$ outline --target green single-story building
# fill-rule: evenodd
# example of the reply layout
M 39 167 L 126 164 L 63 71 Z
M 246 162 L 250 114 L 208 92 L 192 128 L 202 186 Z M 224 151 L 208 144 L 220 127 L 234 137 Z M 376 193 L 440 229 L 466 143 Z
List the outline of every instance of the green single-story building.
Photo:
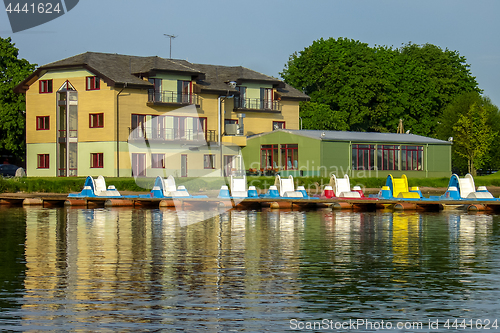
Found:
M 376 177 L 385 177 L 390 174 L 397 178 L 404 174 L 409 177 L 422 178 L 447 177 L 451 176 L 451 142 L 410 134 L 308 130 L 296 130 L 278 129 L 271 132 L 263 133 L 248 137 L 246 147 L 242 148 L 242 153 L 245 169 L 252 172 L 270 174 L 277 172 L 282 176 L 319 176 L 328 177 L 334 173 L 339 178 L 346 174 L 353 178 Z

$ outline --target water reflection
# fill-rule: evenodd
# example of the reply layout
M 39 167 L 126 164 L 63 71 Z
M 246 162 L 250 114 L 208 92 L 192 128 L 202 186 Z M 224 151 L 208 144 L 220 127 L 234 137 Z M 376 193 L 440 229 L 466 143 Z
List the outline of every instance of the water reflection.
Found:
M 1 318 L 20 318 L 14 323 L 25 325 L 24 330 L 36 330 L 42 327 L 66 330 L 99 330 L 180 329 L 218 331 L 238 330 L 259 331 L 286 331 L 290 320 L 369 318 L 375 320 L 423 320 L 446 317 L 493 317 L 500 314 L 495 305 L 500 295 L 498 290 L 499 244 L 498 216 L 462 213 L 351 212 L 326 209 L 310 212 L 274 210 L 254 211 L 229 210 L 199 223 L 189 224 L 190 220 L 205 218 L 204 211 L 178 211 L 166 208 L 153 210 L 127 209 L 35 209 L 29 208 L 16 218 L 25 220 L 24 262 L 18 264 L 24 282 L 22 296 L 11 295 L 21 305 Z

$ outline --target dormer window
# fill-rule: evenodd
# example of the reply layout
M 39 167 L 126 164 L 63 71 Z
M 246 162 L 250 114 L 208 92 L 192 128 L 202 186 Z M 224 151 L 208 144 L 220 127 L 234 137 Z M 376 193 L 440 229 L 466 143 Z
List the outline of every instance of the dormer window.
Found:
M 99 90 L 100 88 L 100 79 L 96 76 L 89 76 L 87 77 L 86 78 L 86 90 Z

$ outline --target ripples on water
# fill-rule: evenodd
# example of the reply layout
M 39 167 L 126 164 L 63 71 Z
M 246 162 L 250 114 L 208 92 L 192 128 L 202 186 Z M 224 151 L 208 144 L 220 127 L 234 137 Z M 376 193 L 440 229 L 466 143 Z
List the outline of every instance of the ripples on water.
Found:
M 178 215 L 175 210 L 103 209 L 43 209 L 10 208 L 1 210 L 0 235 L 0 329 L 32 331 L 155 331 L 266 332 L 294 331 L 291 318 L 303 322 L 326 319 L 339 322 L 351 319 L 392 322 L 420 321 L 427 330 L 429 320 L 440 320 L 440 331 L 450 331 L 441 326 L 446 319 L 496 319 L 500 313 L 496 305 L 499 298 L 499 216 L 459 212 L 425 213 L 376 212 L 370 213 L 323 210 L 306 212 L 288 211 L 230 211 L 205 221 L 185 226 L 187 221 L 203 217 L 206 212 L 186 211 Z M 365 325 L 357 331 L 369 331 Z

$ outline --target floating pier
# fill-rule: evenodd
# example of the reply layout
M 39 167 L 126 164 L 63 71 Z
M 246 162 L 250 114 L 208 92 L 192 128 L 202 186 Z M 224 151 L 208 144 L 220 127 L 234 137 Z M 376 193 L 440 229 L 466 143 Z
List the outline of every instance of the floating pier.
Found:
M 92 208 L 99 207 L 125 207 L 146 208 L 175 207 L 179 209 L 213 209 L 219 207 L 245 209 L 258 209 L 262 208 L 302 210 L 329 207 L 333 209 L 349 209 L 361 211 L 374 211 L 378 209 L 385 209 L 411 211 L 436 211 L 452 209 L 458 209 L 472 211 L 500 211 L 500 200 L 469 200 L 465 199 L 459 200 L 423 200 L 401 199 L 355 198 L 249 198 L 235 200 L 230 198 L 196 198 L 190 197 L 182 198 L 145 198 L 139 197 L 133 198 L 129 197 L 119 198 L 96 197 L 88 198 L 69 198 L 65 195 L 41 194 L 34 195 L 18 194 L 2 194 L 0 198 L 0 205 L 23 206 L 60 207 L 66 206 Z

